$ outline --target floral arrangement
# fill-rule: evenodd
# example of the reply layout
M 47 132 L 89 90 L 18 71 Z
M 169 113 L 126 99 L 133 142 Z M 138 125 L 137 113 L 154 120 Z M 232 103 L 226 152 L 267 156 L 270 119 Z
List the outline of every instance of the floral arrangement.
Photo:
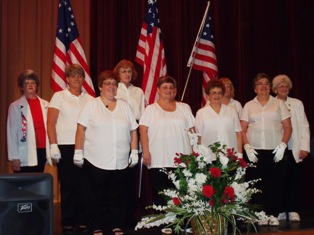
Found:
M 178 167 L 172 171 L 163 170 L 168 176 L 175 186 L 175 188 L 165 189 L 160 193 L 164 194 L 168 200 L 167 206 L 153 205 L 148 207 L 160 212 L 161 213 L 146 216 L 138 223 L 135 229 L 146 228 L 163 224 L 167 224 L 177 233 L 183 228 L 187 228 L 188 225 L 192 224 L 194 234 L 223 234 L 228 223 L 232 225 L 233 233 L 240 232 L 236 224 L 236 220 L 241 220 L 247 224 L 247 230 L 251 224 L 255 230 L 254 223 L 266 216 L 264 212 L 256 213 L 248 203 L 254 193 L 259 191 L 252 186 L 259 180 L 248 181 L 244 181 L 244 176 L 248 165 L 243 158 L 237 157 L 233 149 L 227 149 L 225 145 L 222 145 L 218 142 L 206 147 L 203 145 L 198 145 L 198 134 L 189 132 L 190 142 L 194 152 L 188 154 L 177 153 L 175 159 L 175 163 Z

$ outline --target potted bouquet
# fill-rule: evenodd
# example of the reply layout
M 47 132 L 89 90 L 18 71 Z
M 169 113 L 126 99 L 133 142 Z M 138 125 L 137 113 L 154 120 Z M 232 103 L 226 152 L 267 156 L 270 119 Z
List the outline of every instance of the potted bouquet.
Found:
M 251 224 L 256 231 L 254 223 L 266 216 L 264 212 L 256 213 L 248 202 L 253 194 L 259 191 L 254 188 L 254 184 L 258 179 L 248 182 L 243 179 L 248 165 L 243 158 L 238 158 L 233 150 L 228 148 L 218 142 L 207 147 L 197 144 L 199 136 L 195 133 L 189 133 L 190 141 L 193 149 L 192 153 L 188 154 L 177 153 L 175 159 L 175 163 L 178 167 L 172 171 L 163 170 L 168 176 L 175 186 L 175 188 L 164 189 L 161 193 L 169 200 L 166 206 L 161 206 L 153 205 L 149 207 L 161 213 L 145 216 L 137 225 L 135 229 L 148 228 L 165 224 L 173 228 L 176 233 L 183 229 L 186 231 L 187 225 L 192 225 L 193 234 L 212 234 L 219 235 L 227 233 L 227 224 L 231 225 L 233 234 L 242 233 L 237 226 L 237 220 L 240 220 L 247 225 L 248 230 Z

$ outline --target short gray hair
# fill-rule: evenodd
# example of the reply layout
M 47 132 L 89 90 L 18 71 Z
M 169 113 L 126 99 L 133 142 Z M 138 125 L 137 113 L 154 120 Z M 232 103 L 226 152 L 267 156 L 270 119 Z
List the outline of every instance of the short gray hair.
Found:
M 290 79 L 287 75 L 283 74 L 278 74 L 280 75 L 275 76 L 272 81 L 272 90 L 274 93 L 277 89 L 279 85 L 279 84 L 284 83 L 288 85 L 289 87 L 289 91 L 292 87 L 292 83 Z

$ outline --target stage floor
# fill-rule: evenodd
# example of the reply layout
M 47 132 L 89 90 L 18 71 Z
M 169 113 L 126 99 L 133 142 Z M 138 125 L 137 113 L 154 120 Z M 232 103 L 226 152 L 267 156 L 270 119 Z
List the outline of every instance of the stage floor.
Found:
M 314 235 L 314 209 L 307 209 L 300 213 L 301 218 L 301 222 L 291 222 L 281 221 L 279 226 L 275 227 L 267 226 L 258 227 L 258 235 Z M 124 235 L 162 235 L 160 228 L 154 228 L 147 230 L 144 229 L 136 231 L 132 228 L 128 228 L 130 229 L 124 230 Z M 60 205 L 55 203 L 54 208 L 54 235 L 67 235 L 70 233 L 63 234 L 62 233 L 60 222 Z M 87 233 L 71 233 L 73 235 L 90 235 Z M 256 234 L 255 232 L 250 234 Z M 245 232 L 242 234 L 246 234 Z

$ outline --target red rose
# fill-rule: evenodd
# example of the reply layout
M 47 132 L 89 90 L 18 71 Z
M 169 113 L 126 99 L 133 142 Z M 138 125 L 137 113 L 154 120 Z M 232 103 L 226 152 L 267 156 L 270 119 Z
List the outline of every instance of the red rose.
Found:
M 177 198 L 173 198 L 173 201 L 174 205 L 179 206 L 181 203 L 179 199 Z
M 193 155 L 196 157 L 200 156 L 199 155 L 199 153 L 193 151 Z
M 215 200 L 210 200 L 209 202 L 210 206 L 214 206 L 215 204 Z
M 214 178 L 219 178 L 221 175 L 221 170 L 217 167 L 213 167 L 209 169 L 209 171 Z
M 229 203 L 228 202 L 228 199 L 224 198 L 223 200 L 222 198 L 222 203 L 225 204 Z
M 182 163 L 182 159 L 178 157 L 175 157 L 174 159 L 174 163 L 177 164 L 181 164 Z
M 248 166 L 248 165 L 244 159 L 242 158 L 238 158 L 239 163 L 242 168 L 244 168 Z
M 235 155 L 234 150 L 234 148 L 228 148 L 227 150 L 226 148 L 227 154 L 226 155 L 230 157 L 234 156 Z
M 235 194 L 234 196 L 234 191 L 233 187 L 229 186 L 226 186 L 224 190 L 224 195 L 228 197 L 229 198 L 234 198 Z
M 202 194 L 207 197 L 210 198 L 214 195 L 214 190 L 212 186 L 210 185 L 204 185 L 202 190 Z

